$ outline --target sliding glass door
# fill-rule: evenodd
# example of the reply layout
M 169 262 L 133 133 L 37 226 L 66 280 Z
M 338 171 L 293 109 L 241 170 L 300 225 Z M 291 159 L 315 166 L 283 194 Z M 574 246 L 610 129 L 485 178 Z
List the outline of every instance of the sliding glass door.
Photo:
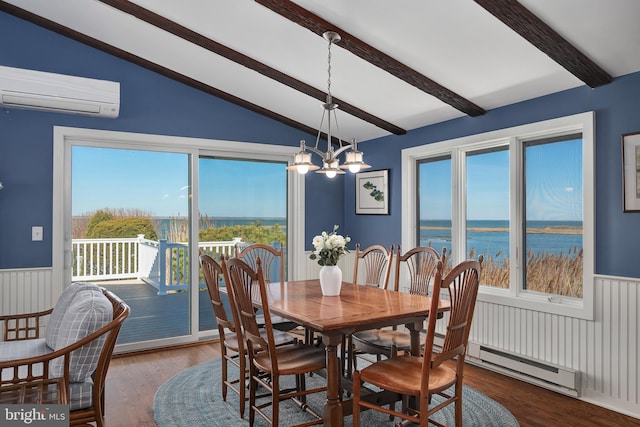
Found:
M 72 280 L 94 282 L 112 291 L 130 305 L 131 312 L 119 335 L 118 344 L 129 344 L 144 341 L 162 340 L 191 335 L 190 222 L 189 154 L 181 153 L 76 145 L 71 150 L 72 170 L 72 237 L 73 265 Z
M 221 254 L 234 254 L 236 245 L 240 248 L 253 243 L 267 244 L 278 248 L 284 247 L 287 254 L 287 180 L 286 163 L 245 160 L 201 156 L 199 160 L 199 250 L 218 259 Z M 200 331 L 206 330 L 210 325 L 202 320 L 212 317 L 212 308 L 206 291 L 202 290 L 199 294 L 200 306 Z M 271 267 L 272 273 L 279 274 L 279 269 Z M 280 280 L 279 276 L 271 280 Z
M 297 148 L 231 141 L 223 141 L 61 127 L 54 127 L 54 179 L 52 287 L 57 294 L 73 280 L 96 282 L 113 290 L 133 307 L 117 342 L 116 352 L 132 351 L 190 342 L 217 336 L 217 328 L 200 270 L 198 254 L 212 251 L 212 242 L 228 254 L 234 254 L 236 244 L 263 243 L 283 245 L 287 254 L 286 278 L 295 279 L 305 273 L 304 263 L 295 261 L 304 258 L 304 178 L 287 172 L 284 166 Z

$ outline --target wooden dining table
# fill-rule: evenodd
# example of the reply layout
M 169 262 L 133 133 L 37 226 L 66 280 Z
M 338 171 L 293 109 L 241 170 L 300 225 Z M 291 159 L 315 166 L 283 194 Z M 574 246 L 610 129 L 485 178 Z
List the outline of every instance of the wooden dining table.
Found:
M 342 371 L 338 351 L 343 336 L 359 331 L 394 325 L 406 325 L 411 335 L 411 353 L 417 355 L 420 351 L 420 332 L 429 313 L 431 302 L 429 297 L 384 290 L 379 288 L 343 282 L 340 294 L 336 296 L 322 296 L 319 280 L 311 280 L 268 283 L 267 288 L 269 309 L 271 313 L 290 319 L 321 335 L 326 350 L 327 394 L 323 412 L 324 426 L 343 426 L 343 416 L 351 414 L 350 401 L 342 402 Z M 439 311 L 447 311 L 450 307 L 449 302 L 440 300 Z

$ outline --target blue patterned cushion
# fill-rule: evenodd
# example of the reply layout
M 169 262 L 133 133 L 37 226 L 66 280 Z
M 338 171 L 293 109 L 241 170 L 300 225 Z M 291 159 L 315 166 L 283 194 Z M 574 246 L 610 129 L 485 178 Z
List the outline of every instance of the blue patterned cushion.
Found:
M 76 293 L 75 297 L 69 306 L 60 323 L 55 350 L 61 349 L 78 341 L 106 325 L 113 319 L 113 305 L 100 290 L 85 289 Z M 84 382 L 95 370 L 106 336 L 106 334 L 71 353 L 69 382 Z M 51 376 L 63 376 L 64 368 L 62 359 L 57 359 L 51 363 Z
M 60 324 L 70 305 L 78 292 L 82 290 L 89 289 L 97 290 L 100 288 L 96 285 L 91 283 L 75 282 L 64 290 L 56 303 L 54 309 L 49 317 L 46 332 L 46 344 L 52 349 L 56 349 L 56 340 L 60 331 Z
M 34 339 L 4 342 L 0 342 L 0 361 L 7 361 L 43 355 L 51 352 L 52 350 L 48 348 L 43 338 L 38 339 Z
M 0 342 L 0 361 L 7 361 L 43 355 L 52 352 L 45 343 L 45 339 L 41 338 L 42 339 L 35 339 L 16 341 Z M 1 377 L 3 381 L 12 380 L 14 372 L 11 368 L 2 369 Z M 22 378 L 27 377 L 27 369 L 25 365 L 19 368 L 18 375 Z M 41 372 L 41 364 L 40 367 L 40 371 L 34 373 L 38 376 Z
M 0 361 L 5 361 L 24 358 L 31 357 L 48 353 L 52 351 L 46 344 L 44 338 L 20 341 L 0 342 Z M 90 375 L 84 382 L 70 382 L 69 397 L 70 410 L 74 410 L 92 407 L 92 397 L 93 381 Z M 13 379 L 14 370 L 8 368 L 2 371 L 1 377 L 4 382 Z M 24 378 L 28 375 L 27 366 L 20 366 L 18 372 L 19 377 Z M 33 366 L 33 374 L 37 376 L 42 374 L 42 364 L 38 364 Z M 51 378 L 56 376 L 50 374 Z
M 92 397 L 93 381 L 90 376 L 86 381 L 79 383 L 70 383 L 69 396 L 69 402 L 71 411 L 79 409 L 88 408 L 92 406 Z

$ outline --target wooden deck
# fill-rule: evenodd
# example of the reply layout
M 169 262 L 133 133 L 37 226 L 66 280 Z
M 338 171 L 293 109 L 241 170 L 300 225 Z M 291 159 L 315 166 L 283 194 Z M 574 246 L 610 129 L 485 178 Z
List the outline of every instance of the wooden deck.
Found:
M 122 281 L 94 282 L 98 285 L 110 290 L 126 302 L 131 308 L 131 313 L 125 321 L 118 337 L 117 344 L 121 344 L 181 336 L 190 334 L 189 297 L 189 292 L 182 292 L 161 296 L 157 295 L 157 289 L 139 280 L 120 280 Z M 206 289 L 199 292 L 199 331 L 215 329 L 217 327 L 208 293 Z

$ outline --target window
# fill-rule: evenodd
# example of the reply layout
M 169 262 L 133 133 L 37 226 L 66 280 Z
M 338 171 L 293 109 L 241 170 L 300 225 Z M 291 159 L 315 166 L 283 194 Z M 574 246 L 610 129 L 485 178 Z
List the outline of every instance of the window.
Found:
M 593 117 L 591 113 L 577 115 L 403 150 L 403 233 L 402 246 L 406 248 L 418 245 L 432 246 L 439 250 L 446 246 L 450 265 L 467 258 L 484 257 L 479 299 L 497 303 L 590 319 L 593 314 Z
M 72 220 L 73 204 L 81 201 L 72 186 L 72 170 L 82 165 L 72 164 L 72 154 L 76 149 L 75 155 L 83 150 L 97 150 L 103 153 L 112 151 L 122 153 L 121 162 L 126 159 L 125 154 L 142 153 L 151 157 L 130 167 L 136 169 L 138 173 L 150 175 L 150 168 L 159 168 L 165 172 L 161 179 L 152 180 L 144 189 L 132 195 L 127 206 L 152 198 L 157 201 L 156 207 L 166 202 L 164 195 L 173 195 L 182 199 L 178 213 L 185 216 L 189 213 L 189 224 L 184 227 L 186 241 L 192 242 L 184 259 L 198 259 L 198 245 L 199 217 L 194 213 L 207 212 L 210 203 L 229 204 L 228 196 L 220 201 L 221 187 L 229 186 L 229 174 L 218 177 L 211 181 L 203 180 L 201 189 L 199 178 L 200 164 L 199 159 L 226 159 L 217 166 L 239 164 L 243 161 L 256 167 L 260 164 L 276 166 L 280 191 L 285 199 L 273 197 L 273 193 L 265 193 L 272 206 L 263 206 L 265 214 L 273 211 L 275 204 L 281 208 L 278 212 L 267 214 L 280 217 L 285 216 L 286 220 L 289 277 L 300 277 L 304 263 L 297 262 L 304 250 L 304 176 L 285 172 L 284 165 L 298 149 L 294 147 L 181 137 L 62 127 L 54 127 L 53 219 L 52 244 L 53 250 L 52 275 L 54 284 L 71 283 L 73 259 L 72 246 Z M 117 351 L 131 351 L 195 341 L 215 334 L 211 327 L 200 323 L 201 317 L 199 292 L 175 293 L 184 299 L 184 304 L 189 306 L 188 319 L 180 318 L 192 326 L 186 336 L 182 331 L 177 336 L 134 343 L 118 344 Z M 119 184 L 120 197 L 129 196 L 137 187 L 116 173 L 111 174 L 111 185 Z M 194 291 L 199 284 L 199 265 L 194 262 L 187 262 L 190 289 Z M 106 197 L 100 192 L 90 191 L 82 197 Z M 170 165 L 159 161 L 168 157 L 174 160 Z M 244 206 L 243 211 L 252 216 L 258 215 Z M 232 215 L 222 210 L 215 215 Z M 174 175 L 179 166 L 179 181 Z M 203 173 L 207 174 L 207 168 L 203 165 Z M 254 197 L 253 201 L 260 202 L 260 198 Z M 284 205 L 287 214 L 281 213 Z M 151 321 L 149 315 L 144 321 Z M 171 266 L 179 264 L 172 261 Z
M 576 134 L 547 139 L 535 139 L 523 143 L 524 155 L 524 241 L 524 249 L 525 259 L 523 285 L 524 290 L 546 293 L 552 298 L 560 296 L 581 298 L 583 293 L 583 252 L 582 248 L 583 226 L 582 163 L 582 134 Z
M 467 152 L 466 157 L 466 196 L 467 216 L 465 224 L 466 240 L 465 258 L 476 258 L 481 253 L 484 257 L 484 273 L 481 278 L 482 285 L 500 288 L 509 288 L 510 279 L 509 250 L 510 235 L 509 228 L 509 154 L 507 145 L 494 148 Z
M 417 239 L 420 246 L 427 246 L 432 247 L 439 251 L 446 247 L 447 253 L 451 253 L 451 167 L 451 157 L 447 157 L 431 158 L 419 161 L 418 172 L 418 180 L 419 185 L 418 196 L 419 222 Z

